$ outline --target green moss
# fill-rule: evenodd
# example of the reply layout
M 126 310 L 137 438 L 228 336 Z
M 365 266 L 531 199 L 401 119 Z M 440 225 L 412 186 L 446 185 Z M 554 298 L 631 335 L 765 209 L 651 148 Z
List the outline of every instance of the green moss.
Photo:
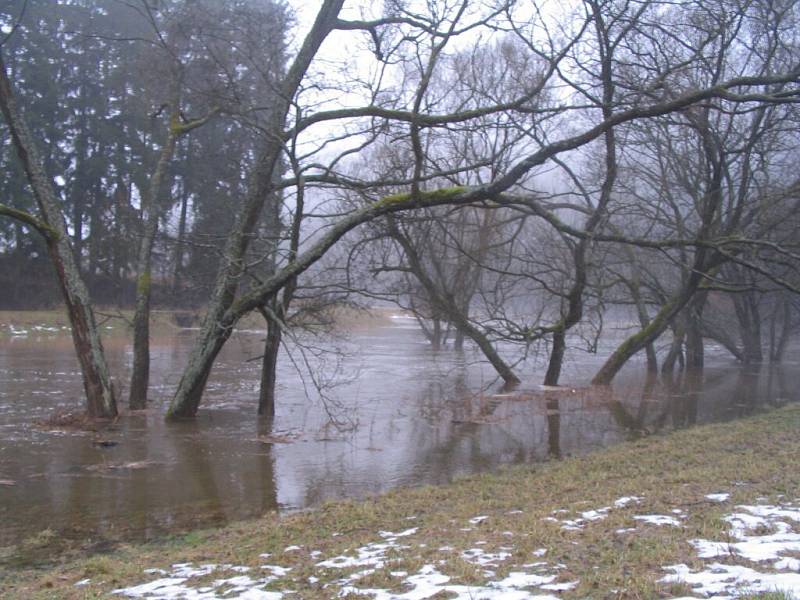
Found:
M 137 295 L 144 295 L 149 293 L 151 284 L 151 275 L 150 271 L 145 271 L 139 275 L 137 282 Z
M 416 198 L 421 205 L 436 202 L 453 198 L 465 192 L 467 188 L 463 186 L 452 186 L 454 187 L 443 188 L 435 190 L 420 192 Z M 377 201 L 373 206 L 387 206 L 398 203 L 403 203 L 414 199 L 413 193 L 408 192 L 388 195 Z

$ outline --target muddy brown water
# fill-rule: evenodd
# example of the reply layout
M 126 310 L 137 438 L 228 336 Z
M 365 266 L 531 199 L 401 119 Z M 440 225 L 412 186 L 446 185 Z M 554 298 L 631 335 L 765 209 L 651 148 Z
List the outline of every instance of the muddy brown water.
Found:
M 624 370 L 611 390 L 587 388 L 586 383 L 603 358 L 573 350 L 559 390 L 544 390 L 539 385 L 545 365 L 534 357 L 517 368 L 531 378 L 514 395 L 503 394 L 493 374 L 476 352 L 432 351 L 413 321 L 398 316 L 351 330 L 342 340 L 304 340 L 315 348 L 340 347 L 340 356 L 317 356 L 313 349 L 304 356 L 296 349 L 280 358 L 277 415 L 272 424 L 256 418 L 259 357 L 264 332 L 240 332 L 227 344 L 211 378 L 204 406 L 195 422 L 165 423 L 163 414 L 191 344 L 194 331 L 159 331 L 153 342 L 151 409 L 143 413 L 124 417 L 107 431 L 48 431 L 34 425 L 37 420 L 81 408 L 81 379 L 67 333 L 31 328 L 0 340 L 0 546 L 12 546 L 46 528 L 100 546 L 107 540 L 151 539 L 169 532 L 229 522 L 269 511 L 303 509 L 333 498 L 370 496 L 397 486 L 447 482 L 457 475 L 491 469 L 503 464 L 538 461 L 590 451 L 639 435 L 741 416 L 798 399 L 800 371 L 795 350 L 781 368 L 743 368 L 718 348 L 708 347 L 708 366 L 701 377 L 680 377 L 670 382 L 649 380 L 636 360 Z M 132 350 L 123 335 L 111 335 L 105 342 L 114 371 L 124 381 Z M 311 364 L 313 375 L 299 375 L 292 364 Z M 324 402 L 316 394 L 315 383 L 326 385 Z

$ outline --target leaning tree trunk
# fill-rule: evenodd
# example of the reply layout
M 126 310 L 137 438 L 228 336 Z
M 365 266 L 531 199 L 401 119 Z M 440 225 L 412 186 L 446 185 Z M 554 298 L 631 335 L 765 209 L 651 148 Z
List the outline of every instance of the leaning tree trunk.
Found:
M 514 386 L 520 383 L 520 379 L 516 375 L 511 367 L 506 363 L 495 349 L 490 340 L 476 327 L 469 320 L 459 308 L 453 298 L 446 298 L 441 292 L 425 270 L 416 249 L 408 238 L 390 221 L 390 235 L 399 242 L 405 253 L 410 265 L 410 269 L 424 288 L 431 302 L 442 315 L 460 331 L 474 341 L 508 387 Z
M 664 305 L 646 327 L 644 327 L 638 332 L 628 337 L 612 354 L 592 379 L 592 383 L 598 385 L 608 385 L 629 359 L 647 345 L 654 342 L 666 329 L 691 298 L 699 284 L 701 278 L 694 272 L 683 288 Z
M 190 354 L 189 359 L 167 413 L 167 417 L 188 417 L 196 415 L 205 385 L 216 357 L 230 335 L 230 330 L 241 315 L 231 313 L 244 265 L 245 256 L 265 203 L 273 191 L 273 176 L 284 150 L 283 141 L 278 135 L 270 138 L 259 158 L 246 199 L 227 240 L 223 258 L 200 334 Z M 336 25 L 344 0 L 324 0 L 311 29 L 275 95 L 268 129 L 271 134 L 282 131 L 292 101 L 310 64 L 324 40 Z
M 24 167 L 42 218 L 41 228 L 36 228 L 45 235 L 48 249 L 65 303 L 71 326 L 73 341 L 81 369 L 89 416 L 95 418 L 111 418 L 117 415 L 116 397 L 87 289 L 81 277 L 69 239 L 63 213 L 60 208 L 58 199 L 33 142 L 33 138 L 18 108 L 2 57 L 0 55 L 0 107 L 7 123 L 15 148 Z

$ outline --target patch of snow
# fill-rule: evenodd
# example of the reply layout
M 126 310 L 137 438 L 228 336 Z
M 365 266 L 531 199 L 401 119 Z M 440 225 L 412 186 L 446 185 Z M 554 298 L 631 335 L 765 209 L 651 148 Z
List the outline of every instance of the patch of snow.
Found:
M 800 600 L 800 560 L 790 554 L 800 552 L 800 533 L 793 530 L 793 524 L 800 523 L 800 506 L 786 505 L 770 505 L 736 506 L 739 511 L 724 518 L 731 525 L 728 534 L 730 539 L 724 542 L 700 539 L 689 540 L 696 549 L 700 559 L 733 557 L 764 565 L 758 569 L 740 565 L 730 565 L 714 562 L 701 571 L 693 572 L 684 563 L 664 568 L 673 572 L 660 580 L 669 583 L 685 583 L 693 587 L 694 592 L 708 597 L 717 594 L 729 594 L 733 596 L 713 596 L 718 598 L 734 597 L 743 590 L 751 593 L 782 590 L 791 598 Z
M 284 553 L 297 551 L 302 549 L 300 548 L 302 547 L 295 545 L 289 545 L 291 546 L 287 546 L 284 550 Z
M 91 579 L 89 578 L 78 581 L 73 585 L 78 586 L 84 586 L 88 585 L 91 581 Z
M 509 552 L 502 551 L 495 553 L 487 553 L 478 548 L 474 548 L 462 552 L 461 557 L 467 562 L 482 566 L 497 566 L 497 564 L 506 560 L 513 555 Z
M 658 526 L 671 526 L 680 527 L 681 525 L 679 521 L 674 517 L 663 515 L 638 515 L 633 517 L 635 520 Z
M 283 578 L 292 570 L 291 567 L 285 567 L 274 565 L 264 565 L 260 567 L 260 568 L 269 572 L 273 577 L 278 578 Z
M 541 585 L 549 578 L 530 574 L 513 572 L 502 580 L 491 582 L 484 586 L 469 586 L 449 584 L 450 577 L 441 573 L 432 565 L 424 565 L 416 575 L 409 576 L 404 582 L 412 589 L 402 593 L 398 593 L 383 589 L 367 589 L 352 587 L 343 587 L 339 593 L 340 597 L 351 593 L 369 595 L 373 596 L 374 600 L 423 600 L 440 593 L 448 593 L 454 596 L 454 600 L 473 600 L 477 598 L 484 600 L 558 600 L 557 596 L 534 594 L 522 588 Z
M 791 571 L 800 572 L 800 559 L 790 557 L 788 558 L 783 558 L 779 560 L 774 563 L 773 567 L 778 570 L 789 570 Z
M 635 496 L 624 496 L 614 501 L 613 505 L 617 508 L 623 508 L 632 503 L 639 504 L 643 498 Z
M 241 573 L 251 570 L 245 566 L 205 564 L 196 567 L 191 563 L 177 563 L 172 566 L 172 571 L 168 573 L 162 569 L 146 569 L 145 573 L 165 575 L 155 580 L 142 584 L 113 590 L 112 594 L 135 598 L 144 598 L 164 600 L 211 600 L 236 594 L 236 598 L 247 600 L 280 600 L 284 597 L 282 592 L 267 591 L 259 588 L 281 577 L 276 571 L 270 576 L 258 579 L 254 579 L 247 575 L 215 579 L 212 584 L 197 589 L 190 585 L 190 580 L 208 575 L 216 571 L 231 571 Z M 222 596 L 217 593 L 218 589 L 224 587 L 225 591 Z
M 790 598 L 800 598 L 800 574 L 794 573 L 765 573 L 746 567 L 738 565 L 728 565 L 720 563 L 711 563 L 705 570 L 693 573 L 687 565 L 683 564 L 674 565 L 664 568 L 674 573 L 666 576 L 658 581 L 666 583 L 685 583 L 693 588 L 693 592 L 707 597 L 712 595 L 723 594 L 735 596 L 741 594 L 744 590 L 748 593 L 765 592 L 780 590 L 791 595 Z
M 341 569 L 356 567 L 364 567 L 381 568 L 384 566 L 386 553 L 389 549 L 396 548 L 401 548 L 392 539 L 384 543 L 373 543 L 356 549 L 356 557 L 342 555 L 316 563 L 317 567 Z
M 611 507 L 604 507 L 594 510 L 586 511 L 582 512 L 581 516 L 584 520 L 589 521 L 601 520 L 606 518 L 607 514 Z
M 475 525 L 480 523 L 484 521 L 489 518 L 489 517 L 485 515 L 480 515 L 482 516 L 477 516 L 470 519 L 469 518 L 469 523 Z
M 712 493 L 705 496 L 706 499 L 716 502 L 726 502 L 730 497 L 730 493 Z
M 401 537 L 406 537 L 415 534 L 419 528 L 411 528 L 398 533 L 386 531 L 380 531 L 379 534 L 382 537 L 386 539 L 395 539 Z

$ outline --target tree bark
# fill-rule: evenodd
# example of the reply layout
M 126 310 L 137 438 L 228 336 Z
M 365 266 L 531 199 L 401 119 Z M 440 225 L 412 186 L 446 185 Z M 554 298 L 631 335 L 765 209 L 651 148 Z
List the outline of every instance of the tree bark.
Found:
M 592 379 L 592 383 L 598 385 L 608 385 L 628 360 L 647 345 L 654 342 L 666 329 L 674 318 L 691 298 L 699 284 L 699 277 L 693 274 L 685 286 L 664 305 L 646 327 L 644 327 L 638 332 L 628 337 L 612 354 Z
M 137 255 L 137 277 L 135 311 L 133 321 L 133 362 L 129 395 L 129 409 L 134 410 L 146 408 L 149 383 L 150 360 L 149 343 L 149 328 L 152 273 L 151 267 L 153 247 L 158 228 L 159 208 L 159 199 L 163 180 L 174 154 L 179 131 L 178 127 L 179 109 L 177 98 L 172 99 L 170 126 L 155 169 L 143 198 L 142 215 L 143 228 Z
M 9 128 L 14 145 L 25 170 L 41 215 L 41 219 L 46 226 L 48 251 L 52 260 L 65 303 L 71 325 L 73 341 L 81 369 L 89 416 L 95 418 L 112 418 L 117 415 L 116 396 L 107 365 L 100 336 L 86 286 L 82 279 L 67 233 L 66 222 L 53 186 L 46 173 L 30 132 L 17 105 L 2 56 L 0 54 L 0 107 Z
M 671 324 L 673 336 L 669 351 L 665 357 L 662 366 L 662 373 L 666 375 L 671 375 L 674 371 L 675 366 L 683 352 L 683 347 L 685 336 L 685 327 L 680 318 Z
M 259 398 L 258 412 L 259 416 L 271 417 L 275 416 L 275 395 L 277 375 L 277 362 L 282 336 L 280 323 L 265 313 L 265 319 L 268 327 L 263 356 Z
M 686 332 L 686 363 L 687 369 L 698 371 L 702 371 L 704 367 L 704 350 L 703 329 L 702 322 L 704 309 L 707 297 L 707 292 L 701 291 L 695 294 L 687 307 L 687 320 L 688 326 Z

